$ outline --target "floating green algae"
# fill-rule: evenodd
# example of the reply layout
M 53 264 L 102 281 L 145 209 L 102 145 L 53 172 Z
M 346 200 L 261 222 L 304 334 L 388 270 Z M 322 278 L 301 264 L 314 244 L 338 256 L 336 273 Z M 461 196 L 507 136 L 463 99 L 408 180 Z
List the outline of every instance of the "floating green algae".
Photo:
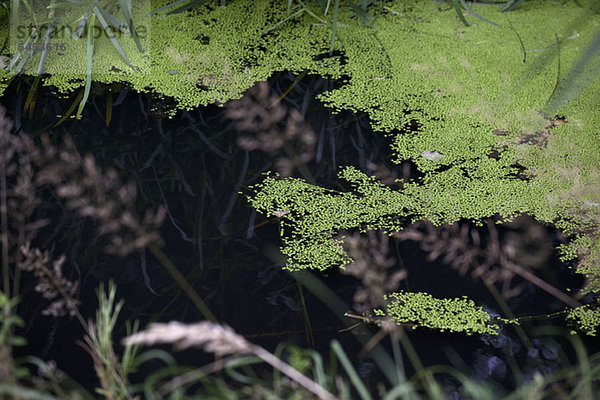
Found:
M 99 43 L 94 58 L 94 81 L 107 83 L 126 82 L 136 91 L 151 91 L 174 98 L 181 109 L 238 99 L 250 87 L 280 70 L 305 71 L 344 80 L 343 86 L 320 95 L 320 99 L 335 110 L 364 111 L 370 116 L 375 129 L 391 136 L 394 162 L 413 161 L 424 175 L 417 181 L 405 182 L 400 190 L 392 190 L 351 166 L 340 169 L 340 178 L 350 183 L 353 190 L 343 193 L 324 189 L 294 178 L 280 179 L 272 175 L 253 188 L 251 206 L 272 216 L 277 211 L 290 211 L 281 217 L 283 253 L 287 255 L 289 269 L 342 267 L 352 261 L 335 238 L 342 231 L 380 229 L 392 233 L 412 221 L 426 219 L 438 224 L 467 219 L 477 222 L 494 215 L 505 221 L 525 212 L 540 221 L 554 224 L 572 237 L 570 244 L 561 248 L 564 258 L 579 258 L 578 272 L 588 275 L 587 292 L 600 292 L 599 188 L 600 55 L 594 53 L 577 78 L 578 97 L 568 96 L 570 88 L 563 85 L 596 36 L 600 15 L 592 11 L 593 1 L 566 2 L 526 2 L 510 13 L 498 13 L 500 6 L 472 5 L 474 11 L 499 25 L 495 26 L 468 15 L 470 26 L 464 27 L 452 7 L 436 1 L 408 0 L 386 2 L 386 8 L 372 6 L 371 11 L 376 15 L 371 28 L 359 23 L 346 9 L 341 10 L 334 56 L 329 56 L 331 23 L 322 23 L 306 13 L 262 34 L 286 17 L 286 2 L 237 0 L 224 7 L 200 5 L 191 13 L 151 16 L 151 43 L 145 54 L 138 53 L 132 40 L 123 44 L 134 68 L 128 68 L 109 42 Z M 85 42 L 81 40 L 63 58 L 48 60 L 47 72 L 52 75 L 42 81 L 65 93 L 83 86 L 83 77 L 61 73 L 63 63 L 85 63 Z M 420 125 L 417 132 L 397 133 L 414 121 Z M 152 1 L 153 10 L 170 1 Z
M 567 320 L 575 323 L 580 331 L 582 331 L 590 336 L 596 336 L 597 330 L 600 325 L 600 310 L 596 308 L 592 308 L 589 306 L 583 306 L 572 309 L 568 314 L 566 318 Z
M 148 35 L 149 41 L 144 53 L 137 51 L 134 41 L 125 36 L 119 41 L 132 66 L 128 66 L 109 40 L 103 36 L 96 40 L 93 62 L 93 81 L 101 83 L 123 82 L 129 84 L 133 90 L 144 92 L 152 91 L 175 100 L 179 108 L 188 109 L 202 105 L 225 102 L 239 97 L 257 81 L 265 80 L 275 72 L 284 70 L 316 72 L 339 78 L 341 71 L 338 58 L 316 57 L 329 49 L 329 34 L 327 28 L 309 24 L 289 24 L 264 36 L 261 34 L 285 16 L 286 4 L 263 0 L 230 2 L 226 7 L 205 5 L 198 6 L 193 13 L 146 16 L 142 11 L 134 9 L 133 21 L 149 21 Z M 85 75 L 65 72 L 65 65 L 80 65 L 80 71 L 85 71 L 86 59 L 86 37 L 80 40 L 67 40 L 67 50 L 62 55 L 50 54 L 44 71 L 51 75 L 44 80 L 43 84 L 54 86 L 64 94 L 83 86 Z M 171 1 L 152 1 L 151 8 L 155 10 Z M 0 25 L 6 33 L 8 22 L 4 15 Z
M 426 293 L 401 291 L 386 295 L 385 299 L 388 303 L 386 310 L 374 310 L 375 315 L 381 317 L 387 317 L 399 325 L 409 325 L 414 328 L 421 327 L 444 331 L 466 333 L 467 335 L 482 334 L 497 335 L 500 327 L 484 309 L 475 305 L 473 301 L 465 297 L 459 298 L 435 298 Z M 499 322 L 507 322 L 506 319 Z
M 402 229 L 403 224 L 424 218 L 438 224 L 468 219 L 477 223 L 486 217 L 499 216 L 502 222 L 525 212 L 542 222 L 551 223 L 572 236 L 571 243 L 561 247 L 564 259 L 580 258 L 576 271 L 587 276 L 586 292 L 600 292 L 599 188 L 600 110 L 600 82 L 597 74 L 600 58 L 596 53 L 579 79 L 587 83 L 576 97 L 563 104 L 552 101 L 561 97 L 561 83 L 575 64 L 587 51 L 600 19 L 586 9 L 555 4 L 530 4 L 510 14 L 499 14 L 491 7 L 480 6 L 476 11 L 491 19 L 498 19 L 499 28 L 475 19 L 467 29 L 454 20 L 451 9 L 439 13 L 435 2 L 402 2 L 394 5 L 401 14 L 380 17 L 374 24 L 375 29 L 354 26 L 337 30 L 347 58 L 346 73 L 351 77 L 347 85 L 321 95 L 322 101 L 338 110 L 348 109 L 369 113 L 376 129 L 392 133 L 395 161 L 412 160 L 424 175 L 422 179 L 405 183 L 401 190 L 391 190 L 352 167 L 341 168 L 340 177 L 354 186 L 350 192 L 335 194 L 317 189 L 299 180 L 268 178 L 256 187 L 250 202 L 257 210 L 268 211 L 284 207 L 293 211 L 281 220 L 285 227 L 282 251 L 288 256 L 288 269 L 342 267 L 352 262 L 334 235 L 345 230 L 382 229 L 389 232 Z M 570 318 L 585 323 L 585 333 L 593 333 L 590 313 L 578 312 Z M 415 122 L 420 125 L 417 132 L 394 133 Z
M 313 237 L 332 236 L 343 228 L 400 230 L 402 217 L 414 220 L 425 218 L 437 224 L 467 219 L 477 222 L 497 214 L 503 221 L 527 212 L 540 221 L 554 224 L 568 233 L 585 235 L 587 244 L 597 243 L 597 229 L 581 230 L 583 211 L 590 225 L 598 225 L 598 208 L 584 204 L 595 204 L 580 195 L 587 187 L 597 185 L 600 141 L 598 136 L 600 82 L 591 74 L 600 61 L 596 54 L 587 75 L 589 84 L 578 97 L 563 105 L 551 115 L 546 114 L 546 104 L 561 86 L 556 83 L 565 77 L 593 39 L 600 18 L 584 6 L 549 4 L 529 4 L 511 13 L 499 14 L 494 6 L 478 6 L 475 11 L 501 25 L 496 27 L 476 19 L 466 28 L 455 18 L 451 8 L 440 11 L 439 2 L 395 2 L 391 7 L 400 14 L 381 15 L 374 23 L 374 29 L 349 23 L 337 31 L 347 59 L 346 73 L 351 77 L 347 85 L 321 95 L 321 99 L 334 108 L 368 112 L 376 129 L 393 134 L 393 150 L 397 163 L 411 159 L 425 175 L 421 180 L 406 183 L 401 190 L 392 191 L 351 167 L 343 168 L 340 176 L 357 187 L 352 192 L 339 195 L 316 193 L 296 180 L 275 181 L 272 177 L 256 187 L 257 195 L 249 200 L 256 209 L 267 210 L 310 203 L 312 208 L 304 206 L 302 214 L 290 213 L 282 219 L 289 225 L 283 251 L 290 256 L 288 267 L 293 269 L 308 263 L 299 261 L 305 244 Z M 321 270 L 326 259 L 330 265 L 343 266 L 349 259 L 338 247 L 329 242 L 313 265 Z M 395 133 L 412 121 L 421 125 L 417 132 Z M 598 256 L 581 272 L 597 274 Z M 565 255 L 581 255 L 584 250 L 579 244 L 576 248 L 564 248 Z M 346 205 L 341 212 L 331 212 L 331 201 Z M 518 168 L 524 168 L 527 176 L 519 176 Z M 428 158 L 422 154 L 438 154 L 442 157 Z M 600 287 L 596 284 L 587 287 L 594 292 Z M 298 190 L 285 192 L 288 185 Z

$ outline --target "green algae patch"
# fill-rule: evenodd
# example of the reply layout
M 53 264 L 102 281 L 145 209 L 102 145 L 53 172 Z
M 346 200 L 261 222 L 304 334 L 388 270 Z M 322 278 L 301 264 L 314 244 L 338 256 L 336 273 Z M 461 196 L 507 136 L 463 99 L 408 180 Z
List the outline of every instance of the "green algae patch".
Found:
M 467 335 L 480 334 L 497 335 L 500 327 L 484 309 L 475 305 L 473 301 L 465 297 L 459 298 L 436 298 L 426 293 L 401 291 L 386 295 L 385 299 L 388 303 L 386 310 L 374 310 L 374 314 L 379 317 L 387 317 L 400 326 L 410 326 L 414 329 L 420 327 L 438 330 L 444 332 L 466 333 Z
M 348 230 L 382 229 L 391 233 L 411 221 L 426 219 L 438 224 L 468 219 L 478 224 L 483 218 L 498 216 L 500 221 L 507 221 L 526 212 L 540 221 L 553 224 L 571 236 L 570 244 L 561 246 L 564 260 L 578 258 L 577 272 L 587 276 L 586 292 L 600 292 L 600 203 L 599 194 L 600 138 L 600 82 L 597 74 L 600 56 L 595 53 L 577 79 L 587 84 L 580 86 L 579 95 L 569 97 L 564 82 L 595 39 L 599 16 L 588 11 L 589 1 L 581 9 L 573 4 L 529 4 L 516 11 L 502 15 L 492 6 L 474 6 L 476 12 L 498 23 L 499 28 L 475 19 L 469 28 L 462 26 L 450 9 L 440 11 L 438 2 L 397 2 L 392 6 L 399 14 L 380 15 L 372 29 L 342 20 L 346 25 L 337 30 L 347 61 L 345 72 L 350 78 L 345 86 L 320 95 L 321 100 L 337 110 L 348 109 L 369 114 L 376 129 L 391 134 L 393 141 L 392 150 L 396 162 L 412 160 L 425 175 L 417 181 L 405 182 L 401 190 L 391 190 L 353 167 L 342 168 L 339 176 L 354 187 L 349 193 L 337 194 L 315 191 L 314 187 L 299 180 L 269 178 L 255 187 L 256 195 L 250 198 L 251 205 L 262 211 L 286 208 L 293 212 L 282 217 L 283 252 L 288 256 L 288 269 L 342 267 L 352 261 L 334 237 Z M 420 127 L 417 131 L 397 133 L 415 122 Z M 294 212 L 301 203 L 302 212 Z
M 585 333 L 590 336 L 596 336 L 597 330 L 600 325 L 600 310 L 597 308 L 593 308 L 589 306 L 581 306 L 583 307 L 578 307 L 571 310 L 566 317 L 567 321 L 571 322 L 575 324 L 579 330 Z
M 294 178 L 280 179 L 272 174 L 253 188 L 250 204 L 267 215 L 280 217 L 283 251 L 288 257 L 288 269 L 343 267 L 351 262 L 336 236 L 346 231 L 380 229 L 393 234 L 411 221 L 426 219 L 438 224 L 467 219 L 477 223 L 493 215 L 505 221 L 523 213 L 555 225 L 573 237 L 569 245 L 561 247 L 565 259 L 578 257 L 578 271 L 588 276 L 588 292 L 600 292 L 600 201 L 598 194 L 600 155 L 600 78 L 600 54 L 587 52 L 596 36 L 600 15 L 591 11 L 594 0 L 574 2 L 526 2 L 512 13 L 497 13 L 500 6 L 472 5 L 475 12 L 496 23 L 497 27 L 468 15 L 469 27 L 462 25 L 453 8 L 436 1 L 408 0 L 386 2 L 386 8 L 371 7 L 376 16 L 370 28 L 358 22 L 347 9 L 340 9 L 335 55 L 329 55 L 331 27 L 306 13 L 270 29 L 287 16 L 285 2 L 239 0 L 220 6 L 199 5 L 190 13 L 151 16 L 151 41 L 145 53 L 138 53 L 132 40 L 123 43 L 132 66 L 128 67 L 109 41 L 98 41 L 94 57 L 93 80 L 101 83 L 126 82 L 136 91 L 150 91 L 173 98 L 182 110 L 238 98 L 250 87 L 280 70 L 305 71 L 344 80 L 342 87 L 320 94 L 320 99 L 332 109 L 367 112 L 376 130 L 392 135 L 394 162 L 413 161 L 424 176 L 393 191 L 350 165 L 341 169 L 339 178 L 351 183 L 349 192 L 330 191 Z M 49 59 L 46 71 L 52 75 L 42 81 L 65 93 L 82 87 L 85 77 L 65 74 L 61 65 L 85 62 L 85 40 L 80 40 L 60 59 Z M 171 1 L 154 0 L 153 10 Z M 417 123 L 418 131 L 405 132 L 403 128 Z M 566 82 L 575 82 L 577 97 Z M 589 62 L 580 67 L 585 54 Z
M 338 232 L 349 229 L 359 228 L 364 232 L 370 229 L 383 229 L 391 233 L 400 229 L 402 225 L 398 216 L 405 214 L 410 207 L 410 199 L 398 192 L 394 191 L 354 168 L 350 167 L 340 173 L 340 177 L 352 183 L 354 191 L 350 192 L 340 192 L 315 186 L 295 178 L 279 179 L 276 175 L 270 176 L 252 188 L 257 194 L 250 199 L 253 207 L 269 216 L 276 216 L 279 211 L 287 212 L 280 217 L 281 233 L 284 243 L 282 250 L 288 257 L 287 269 L 296 270 L 309 268 L 323 270 L 333 267 L 341 267 L 353 261 L 344 251 L 339 240 L 333 238 Z
M 264 31 L 286 16 L 286 6 L 265 0 L 232 2 L 225 7 L 204 5 L 197 6 L 193 12 L 167 15 L 154 15 L 148 17 L 140 11 L 133 14 L 133 21 L 150 19 L 151 33 L 143 54 L 138 51 L 133 40 L 125 36 L 120 42 L 130 62 L 128 66 L 109 40 L 103 36 L 95 40 L 92 76 L 93 81 L 101 83 L 128 83 L 132 89 L 142 92 L 154 92 L 160 95 L 173 98 L 180 109 L 190 109 L 197 106 L 225 102 L 239 97 L 258 81 L 265 80 L 277 71 L 287 70 L 326 74 L 339 79 L 342 70 L 338 57 L 316 57 L 325 52 L 329 45 L 329 32 L 326 27 L 311 25 L 311 21 L 299 19 L 263 36 Z M 59 56 L 55 54 L 47 60 L 45 70 L 50 76 L 43 80 L 43 84 L 54 86 L 63 94 L 84 86 L 85 74 L 65 73 L 65 66 L 79 65 L 81 71 L 85 71 L 86 59 L 86 41 L 84 36 L 81 40 L 68 40 L 67 51 Z M 170 2 L 166 0 L 152 1 L 151 9 L 156 9 Z M 8 22 L 5 16 L 0 23 L 6 30 Z
M 392 134 L 395 161 L 412 160 L 425 175 L 421 180 L 405 183 L 401 190 L 391 191 L 351 167 L 343 168 L 339 175 L 357 188 L 336 200 L 345 204 L 340 213 L 328 211 L 332 206 L 310 193 L 308 188 L 281 197 L 280 192 L 287 185 L 298 187 L 299 181 L 267 181 L 255 188 L 260 196 L 251 198 L 252 205 L 260 210 L 283 206 L 293 209 L 296 202 L 305 207 L 300 219 L 293 214 L 282 217 L 287 226 L 283 252 L 290 255 L 289 266 L 295 269 L 301 264 L 296 257 L 303 252 L 288 249 L 317 237 L 325 244 L 323 237 L 348 229 L 401 229 L 403 221 L 425 218 L 438 224 L 468 219 L 478 223 L 482 218 L 497 216 L 504 221 L 526 212 L 542 222 L 552 223 L 575 237 L 571 246 L 563 247 L 564 255 L 582 256 L 588 250 L 586 262 L 578 271 L 591 277 L 589 291 L 598 291 L 598 254 L 588 251 L 597 247 L 598 206 L 591 187 L 598 187 L 600 109 L 598 105 L 600 82 L 593 74 L 600 60 L 596 53 L 580 78 L 587 83 L 580 95 L 565 103 L 557 102 L 551 114 L 547 106 L 565 90 L 560 84 L 585 53 L 595 36 L 600 17 L 589 10 L 589 1 L 580 8 L 574 4 L 529 4 L 511 13 L 500 14 L 494 6 L 473 6 L 476 12 L 498 23 L 498 27 L 473 18 L 469 27 L 462 26 L 451 8 L 443 9 L 435 1 L 394 2 L 390 7 L 399 13 L 379 15 L 371 28 L 354 24 L 344 15 L 337 33 L 347 61 L 345 72 L 350 78 L 348 84 L 319 96 L 326 104 L 338 110 L 349 109 L 368 113 L 376 129 Z M 317 259 L 336 260 L 343 266 L 349 258 L 329 242 Z M 416 121 L 419 130 L 406 133 L 396 133 Z M 334 218 L 324 225 L 321 217 Z M 314 261 L 320 270 L 324 264 Z M 392 198 L 395 209 L 387 203 Z M 582 229 L 584 219 L 589 227 Z

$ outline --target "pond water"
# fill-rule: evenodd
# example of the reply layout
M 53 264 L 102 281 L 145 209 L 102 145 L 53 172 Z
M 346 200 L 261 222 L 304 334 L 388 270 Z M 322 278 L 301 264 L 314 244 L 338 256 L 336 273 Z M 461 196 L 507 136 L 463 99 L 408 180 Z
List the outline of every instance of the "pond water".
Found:
M 245 199 L 251 185 L 260 181 L 264 172 L 276 169 L 321 186 L 345 190 L 337 178 L 338 166 L 352 165 L 370 174 L 390 175 L 400 178 L 419 178 L 416 170 L 409 162 L 399 166 L 390 163 L 389 137 L 372 131 L 367 117 L 348 112 L 333 114 L 315 99 L 316 94 L 336 84 L 328 80 L 308 75 L 296 83 L 298 75 L 281 73 L 269 80 L 268 97 L 253 104 L 272 116 L 279 110 L 287 116 L 273 126 L 281 129 L 261 143 L 252 142 L 252 133 L 237 131 L 244 116 L 233 119 L 227 107 L 212 106 L 177 112 L 172 119 L 163 118 L 173 105 L 167 100 L 128 91 L 125 87 L 96 88 L 80 121 L 69 119 L 56 127 L 57 115 L 63 115 L 73 99 L 61 99 L 46 88 L 39 89 L 33 119 L 22 112 L 26 92 L 11 86 L 2 100 L 18 131 L 36 136 L 47 131 L 55 144 L 71 134 L 80 154 L 92 154 L 101 166 L 115 168 L 122 177 L 135 181 L 138 191 L 137 207 L 141 216 L 146 208 L 164 206 L 168 213 L 160 231 L 165 244 L 164 251 L 221 321 L 271 351 L 282 340 L 309 347 L 299 287 L 293 275 L 282 270 L 278 221 L 256 214 Z M 38 245 L 69 257 L 64 276 L 81 282 L 80 297 L 83 317 L 92 318 L 98 304 L 94 293 L 99 283 L 113 279 L 125 304 L 121 321 L 139 319 L 143 327 L 150 321 L 199 321 L 202 317 L 149 251 L 141 251 L 122 259 L 103 253 L 103 240 L 96 237 L 94 223 L 69 214 L 49 192 L 40 213 L 53 221 L 41 233 Z M 573 356 L 566 339 L 530 336 L 533 347 L 526 347 L 512 328 L 495 338 L 470 336 L 416 330 L 408 335 L 425 365 L 453 365 L 474 377 L 494 380 L 506 387 L 516 386 L 507 358 L 520 360 L 525 378 L 542 366 L 553 371 L 564 351 Z M 30 280 L 23 283 L 24 295 L 32 294 L 23 310 L 27 325 L 24 332 L 30 344 L 18 352 L 56 360 L 60 367 L 84 384 L 95 385 L 91 359 L 76 343 L 84 335 L 77 319 L 39 317 L 42 301 L 33 294 Z M 437 297 L 468 296 L 495 314 L 502 311 L 481 281 L 437 261 L 430 261 L 420 242 L 392 240 L 386 255 L 397 260 L 390 270 L 406 269 L 408 278 L 400 283 L 400 288 L 427 292 Z M 362 348 L 356 337 L 370 338 L 377 328 L 340 332 L 346 325 L 305 286 L 302 291 L 313 333 L 315 348 L 325 354 L 331 339 L 337 338 L 356 362 L 365 379 L 382 379 L 370 359 L 356 359 Z M 549 227 L 538 226 L 542 233 L 534 238 L 538 246 L 552 249 L 535 273 L 561 290 L 578 288 L 583 282 L 558 261 L 552 248 L 564 239 Z M 542 315 L 562 310 L 563 304 L 531 283 L 507 303 L 515 315 Z M 353 297 L 361 282 L 336 270 L 316 275 L 352 309 Z M 293 118 L 296 110 L 312 134 L 281 138 L 288 118 Z M 522 227 L 499 227 L 501 237 L 523 231 Z M 486 243 L 486 229 L 464 223 L 464 228 L 480 233 Z M 279 103 L 270 108 L 263 107 L 272 96 L 282 96 Z M 125 324 L 120 322 L 115 337 L 125 336 Z M 391 355 L 389 339 L 381 343 Z M 552 320 L 541 320 L 536 325 L 552 324 Z M 107 106 L 113 112 L 107 125 Z M 538 225 L 526 219 L 525 226 Z M 516 284 L 527 282 L 516 276 Z M 407 372 L 414 371 L 407 362 Z

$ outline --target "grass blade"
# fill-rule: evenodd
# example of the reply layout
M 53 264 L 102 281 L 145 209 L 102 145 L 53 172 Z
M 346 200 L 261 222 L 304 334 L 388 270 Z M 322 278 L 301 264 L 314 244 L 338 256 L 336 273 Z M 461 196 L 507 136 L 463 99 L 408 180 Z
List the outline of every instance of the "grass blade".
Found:
M 94 14 L 98 19 L 107 35 L 113 44 L 113 45 L 119 53 L 128 66 L 132 68 L 132 66 L 129 61 L 129 60 L 120 45 L 117 40 L 112 33 L 111 30 L 103 16 L 103 13 L 106 13 L 101 7 L 94 3 L 93 8 Z
M 83 97 L 83 92 L 79 91 L 77 95 L 73 102 L 69 107 L 62 117 L 53 125 L 52 126 L 53 128 L 58 126 L 65 122 L 71 115 L 75 109 L 78 103 L 79 104 L 80 104 Z
M 352 2 L 348 3 L 349 8 L 353 11 L 356 16 L 367 26 L 372 27 L 372 21 L 373 16 L 367 12 L 367 7 L 370 3 L 364 1 L 361 3 L 354 3 Z
M 34 82 L 29 92 L 24 105 L 24 112 L 28 113 L 29 119 L 33 119 L 33 112 L 35 107 L 36 99 L 36 95 L 38 90 L 40 79 L 40 75 L 38 75 L 34 78 Z
M 578 359 L 578 363 L 580 370 L 581 377 L 578 383 L 572 393 L 573 398 L 577 398 L 590 399 L 594 397 L 592 394 L 592 383 L 594 379 L 591 370 L 589 358 L 581 340 L 577 337 L 570 338 Z
M 465 26 L 469 26 L 469 24 L 465 18 L 462 11 L 461 7 L 458 1 L 459 0 L 452 0 L 452 3 L 458 16 Z
M 525 0 L 509 0 L 500 10 L 500 12 L 506 12 L 514 10 L 516 8 L 522 4 Z
M 147 16 L 149 16 L 157 14 L 161 12 L 177 6 L 178 5 L 187 1 L 188 0 L 179 0 L 175 2 L 174 2 L 159 8 L 149 13 Z
M 335 338 L 331 343 L 331 347 L 340 362 L 341 363 L 362 400 L 371 400 L 372 398 L 370 394 L 354 368 L 351 363 L 340 344 Z
M 200 4 L 205 0 L 193 0 L 186 4 L 185 4 L 168 12 L 167 14 L 174 14 L 186 11 L 199 4 Z M 160 8 L 149 13 L 148 16 L 150 16 L 175 7 L 180 4 L 184 3 L 189 0 L 181 0 L 174 2 Z M 224 1 L 221 1 L 221 6 L 225 5 Z
M 94 13 L 91 13 L 88 20 L 88 30 L 86 60 L 86 80 L 84 92 L 81 102 L 80 102 L 76 116 L 76 118 L 80 118 L 81 115 L 90 93 L 92 73 L 92 69 L 94 46 L 94 37 L 95 15 Z
M 0 384 L 0 394 L 5 395 L 3 394 L 9 395 L 13 398 L 25 399 L 40 400 L 58 400 L 58 398 L 51 395 L 45 394 L 41 392 L 34 389 L 30 389 L 22 386 L 16 385 Z
M 54 30 L 54 25 L 50 23 L 47 26 L 46 36 L 44 45 L 43 49 L 38 66 L 37 75 L 39 76 L 43 74 L 45 61 L 50 47 L 51 37 Z M 54 17 L 54 9 L 49 10 L 49 19 L 51 22 Z M 53 0 L 51 5 L 55 4 L 55 0 Z
M 600 72 L 600 64 L 598 60 L 600 49 L 600 34 L 596 34 L 592 42 L 562 82 L 559 81 L 560 77 L 560 41 L 556 39 L 559 44 L 558 65 L 559 70 L 557 76 L 557 82 L 553 91 L 549 98 L 546 108 L 551 116 L 562 106 L 576 97 L 598 77 Z M 586 70 L 592 70 L 592 73 L 586 74 Z
M 339 5 L 339 0 L 335 0 L 334 7 L 333 23 L 332 28 L 332 33 L 330 47 L 330 53 L 334 52 L 333 51 L 335 41 L 336 37 L 336 33 L 338 17 Z
M 129 30 L 140 53 L 143 53 L 144 51 L 139 38 L 132 19 L 131 12 L 131 6 L 132 8 L 131 0 L 119 0 L 121 7 L 122 12 L 128 26 Z
M 109 27 L 114 27 L 120 30 L 127 27 L 127 24 L 119 19 L 115 17 L 107 11 L 102 8 L 102 7 L 98 5 L 98 10 L 100 11 L 101 15 L 102 18 L 109 23 L 110 23 Z
M 83 3 L 85 2 L 81 1 L 79 2 L 67 2 L 53 3 L 47 6 L 46 7 L 46 8 L 51 10 L 56 9 L 71 9 L 80 8 L 86 5 Z
M 285 18 L 274 25 L 265 30 L 261 35 L 262 36 L 266 35 L 266 34 L 275 29 L 286 22 L 298 16 L 304 12 L 304 9 L 302 9 Z M 298 5 L 293 8 L 295 8 L 299 7 Z
M 465 0 L 459 0 L 463 8 L 469 13 L 477 18 L 494 26 L 498 27 L 499 26 L 495 23 L 481 16 L 470 9 L 466 4 Z

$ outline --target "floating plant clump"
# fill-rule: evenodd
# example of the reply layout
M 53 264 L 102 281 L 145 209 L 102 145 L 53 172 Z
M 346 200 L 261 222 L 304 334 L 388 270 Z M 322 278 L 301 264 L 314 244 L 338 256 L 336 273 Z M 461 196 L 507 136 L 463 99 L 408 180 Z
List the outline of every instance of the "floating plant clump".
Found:
M 487 311 L 475 305 L 473 301 L 466 298 L 442 299 L 435 298 L 425 293 L 400 292 L 388 293 L 385 298 L 389 303 L 385 311 L 380 309 L 373 310 L 375 315 L 381 317 L 386 316 L 399 325 L 405 325 L 410 324 L 413 328 L 420 327 L 452 332 L 463 332 L 469 335 L 474 334 L 498 335 L 499 324 L 508 320 L 493 320 Z

